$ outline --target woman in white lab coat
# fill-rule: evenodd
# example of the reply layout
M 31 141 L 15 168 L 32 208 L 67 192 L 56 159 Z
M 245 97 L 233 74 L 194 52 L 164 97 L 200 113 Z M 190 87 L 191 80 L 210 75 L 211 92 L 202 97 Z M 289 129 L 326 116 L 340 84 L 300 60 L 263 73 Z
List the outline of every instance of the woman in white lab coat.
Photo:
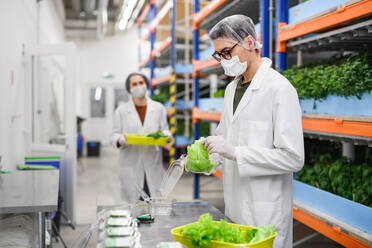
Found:
M 151 197 L 160 197 L 159 188 L 165 172 L 162 163 L 162 151 L 160 146 L 127 145 L 125 134 L 146 134 L 155 132 L 161 130 L 168 135 L 169 132 L 165 107 L 161 104 L 150 99 L 147 95 L 148 80 L 145 75 L 138 73 L 132 73 L 127 77 L 126 84 L 126 89 L 132 96 L 128 102 L 119 106 L 115 112 L 111 137 L 111 143 L 116 147 L 120 149 L 119 166 L 119 172 L 121 184 L 121 193 L 123 200 L 133 204 L 139 197 L 136 187 L 143 188 L 145 174 Z
M 274 248 L 292 248 L 292 223 L 293 189 L 292 183 L 293 173 L 301 169 L 304 161 L 303 137 L 301 119 L 302 115 L 296 90 L 285 77 L 271 68 L 271 60 L 267 58 L 261 58 L 259 52 L 260 44 L 256 41 L 257 37 L 252 20 L 244 15 L 235 15 L 226 18 L 217 23 L 209 33 L 215 48 L 214 58 L 220 61 L 226 75 L 236 77 L 226 88 L 224 99 L 224 105 L 220 123 L 217 129 L 217 136 L 210 136 L 203 141 L 210 154 L 215 153 L 219 154 L 223 160 L 223 182 L 225 206 L 225 214 L 235 222 L 246 225 L 255 226 L 274 224 L 278 234 L 274 243 Z

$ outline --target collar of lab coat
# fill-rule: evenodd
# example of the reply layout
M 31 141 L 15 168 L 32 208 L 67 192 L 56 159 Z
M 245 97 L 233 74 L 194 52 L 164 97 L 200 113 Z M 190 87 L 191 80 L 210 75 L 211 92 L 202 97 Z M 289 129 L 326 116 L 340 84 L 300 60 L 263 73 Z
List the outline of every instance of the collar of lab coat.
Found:
M 232 118 L 232 121 L 234 121 L 242 110 L 250 101 L 252 97 L 254 91 L 259 89 L 263 80 L 271 66 L 272 62 L 269 58 L 262 58 L 262 63 L 253 78 L 250 85 L 244 94 L 236 109 L 235 113 L 233 113 L 233 107 L 234 96 L 238 82 L 239 82 L 240 77 L 234 79 L 234 85 L 233 90 L 232 99 L 230 99 L 231 103 L 230 113 L 231 113 L 230 117 Z
M 147 97 L 147 105 L 144 124 L 143 126 L 142 123 L 135 107 L 135 105 L 132 97 L 130 97 L 129 102 L 129 108 L 126 110 L 132 114 L 135 114 L 137 117 L 137 121 L 138 126 L 142 128 L 142 127 L 146 128 L 147 126 L 151 124 L 150 122 L 149 124 L 149 118 L 150 114 L 154 111 L 154 102 L 151 98 Z

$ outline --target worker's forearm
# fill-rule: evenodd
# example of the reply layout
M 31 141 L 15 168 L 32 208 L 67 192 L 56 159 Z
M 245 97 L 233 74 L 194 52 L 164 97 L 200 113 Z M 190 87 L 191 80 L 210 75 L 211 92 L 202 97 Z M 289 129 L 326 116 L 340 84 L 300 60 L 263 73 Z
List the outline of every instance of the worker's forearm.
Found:
M 236 147 L 236 156 L 239 169 L 241 176 L 258 176 L 271 175 L 282 174 L 286 173 L 295 172 L 301 169 L 303 165 L 303 157 L 300 152 L 290 149 L 272 148 L 272 149 L 261 147 Z

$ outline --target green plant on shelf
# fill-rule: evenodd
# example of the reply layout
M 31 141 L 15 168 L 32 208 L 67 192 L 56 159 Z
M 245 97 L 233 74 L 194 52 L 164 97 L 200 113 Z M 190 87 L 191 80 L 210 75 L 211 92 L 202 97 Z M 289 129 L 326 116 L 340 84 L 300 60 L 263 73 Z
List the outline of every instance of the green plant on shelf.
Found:
M 297 91 L 300 99 L 312 98 L 317 99 L 324 99 L 329 95 L 333 94 L 344 97 L 355 96 L 360 99 L 363 93 L 370 93 L 372 89 L 372 51 L 368 51 L 358 55 L 339 57 L 334 57 L 327 61 L 316 63 L 312 63 L 302 67 L 293 66 L 293 67 L 283 72 L 284 76 L 293 84 Z
M 163 104 L 167 102 L 169 99 L 170 98 L 169 89 L 168 87 L 162 87 L 157 94 L 151 96 L 151 99 L 155 101 L 157 101 Z
M 210 132 L 210 127 L 209 123 L 201 121 L 200 120 L 199 129 L 199 134 L 202 138 L 202 136 L 207 136 L 211 135 Z M 183 119 L 177 119 L 177 121 L 176 134 L 179 135 L 183 136 L 185 133 L 185 120 Z M 190 119 L 189 132 L 190 136 L 188 138 L 192 139 L 193 137 L 193 125 L 191 120 Z
M 354 164 L 345 157 L 334 159 L 330 154 L 326 154 L 319 157 L 319 159 L 312 165 L 306 164 L 302 170 L 297 173 L 297 179 L 305 183 L 332 193 L 367 206 L 372 207 L 372 166 L 366 162 L 359 164 Z M 372 157 L 369 151 L 367 152 L 365 161 L 369 161 Z
M 218 90 L 218 91 L 213 93 L 213 96 L 216 98 L 223 98 L 225 93 L 225 90 L 223 89 L 222 89 Z

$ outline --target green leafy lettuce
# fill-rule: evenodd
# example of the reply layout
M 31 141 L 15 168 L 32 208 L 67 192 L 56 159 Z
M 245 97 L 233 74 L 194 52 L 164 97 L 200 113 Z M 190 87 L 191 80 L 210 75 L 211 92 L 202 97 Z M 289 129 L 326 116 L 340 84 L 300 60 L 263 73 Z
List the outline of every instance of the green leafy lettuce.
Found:
M 267 226 L 263 226 L 259 227 L 257 231 L 254 236 L 249 243 L 252 244 L 252 243 L 256 243 L 265 239 L 269 237 L 270 237 L 275 234 L 275 225 L 265 225 Z
M 151 137 L 155 139 L 161 138 L 163 137 L 167 137 L 166 134 L 165 136 L 161 130 L 158 131 L 153 133 L 148 134 L 147 137 Z
M 187 169 L 193 172 L 204 172 L 208 173 L 214 168 L 215 164 L 210 161 L 209 158 L 208 152 L 204 146 L 204 145 L 200 144 L 200 142 L 205 138 L 202 138 L 198 140 L 193 144 L 187 147 L 188 155 L 186 166 Z
M 247 229 L 244 232 L 240 226 L 233 225 L 229 225 L 226 221 L 222 219 L 218 222 L 219 221 L 213 221 L 212 216 L 208 213 L 207 213 L 200 216 L 199 221 L 195 223 L 188 224 L 182 232 L 183 235 L 189 237 L 193 245 L 197 247 L 206 247 L 210 244 L 212 240 L 237 244 L 242 244 L 255 243 L 274 235 L 275 231 L 274 225 L 266 226 L 259 227 L 258 229 Z

